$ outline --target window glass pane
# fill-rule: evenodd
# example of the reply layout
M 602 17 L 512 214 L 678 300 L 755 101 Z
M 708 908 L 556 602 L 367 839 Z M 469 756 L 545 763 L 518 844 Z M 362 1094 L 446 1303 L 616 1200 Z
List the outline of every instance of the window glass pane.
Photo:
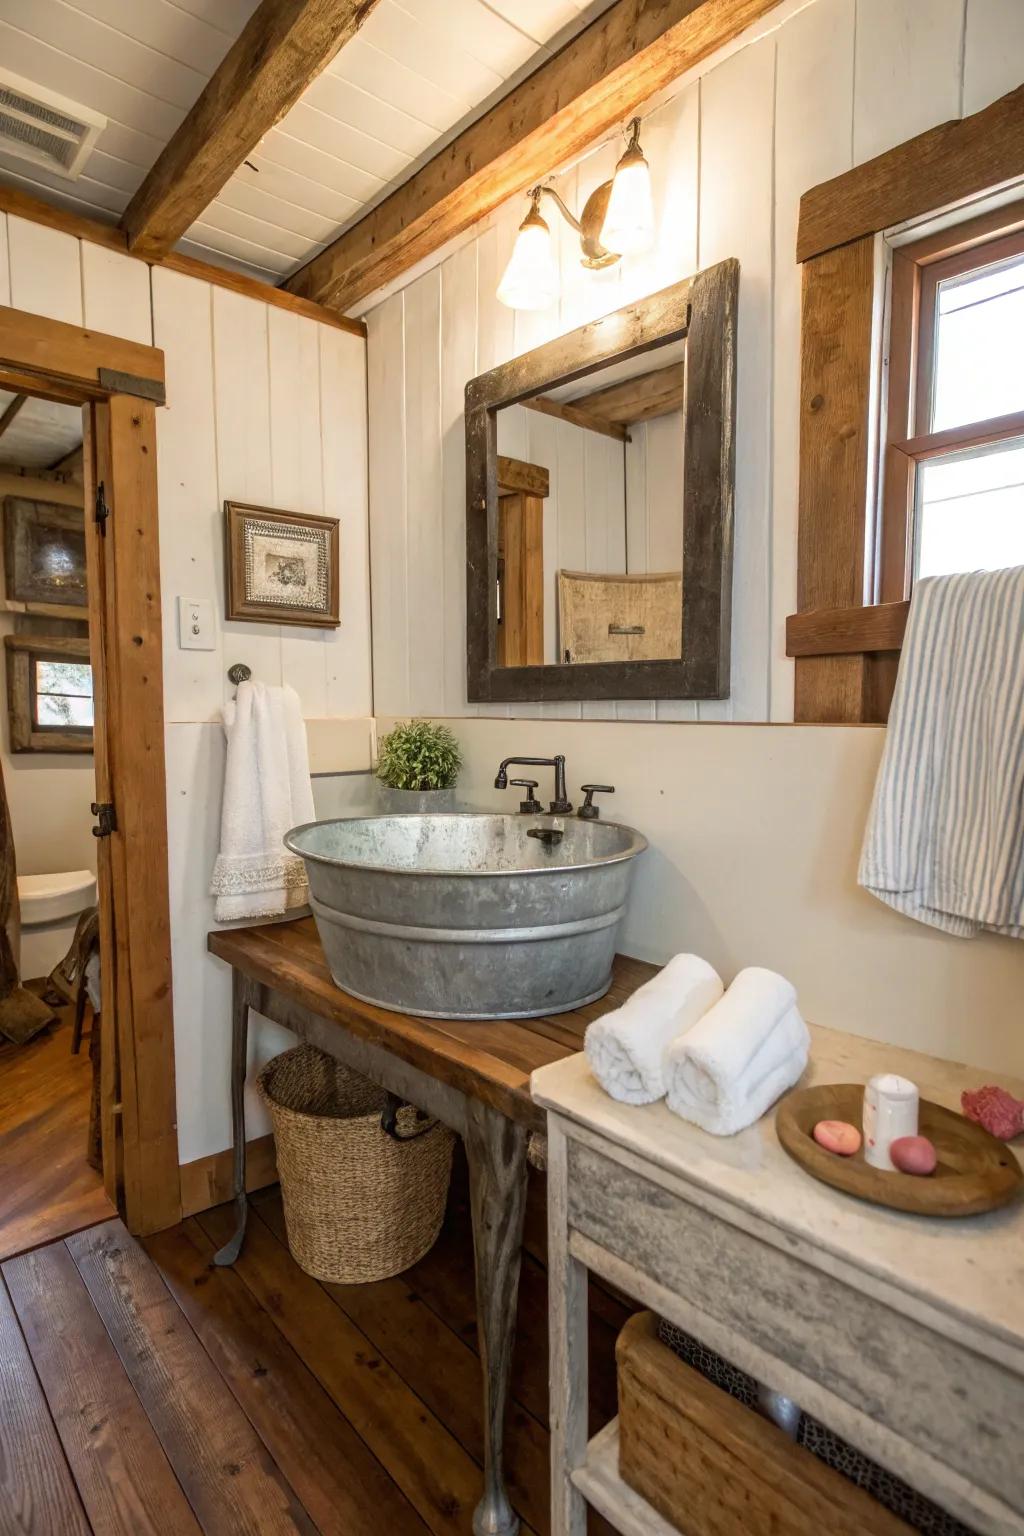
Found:
M 935 431 L 1024 410 L 1024 255 L 942 282 L 938 288 L 931 430 Z
M 91 699 L 93 691 L 91 665 L 87 663 L 45 660 L 36 661 L 36 693 L 73 695 Z
M 52 694 L 38 694 L 36 701 L 36 723 L 39 728 L 58 727 L 68 727 L 91 728 L 94 723 L 93 699 L 79 696 Z
M 1024 441 L 1019 439 L 1010 444 L 922 462 L 917 472 L 918 502 L 916 525 L 916 573 L 920 577 L 1024 564 Z

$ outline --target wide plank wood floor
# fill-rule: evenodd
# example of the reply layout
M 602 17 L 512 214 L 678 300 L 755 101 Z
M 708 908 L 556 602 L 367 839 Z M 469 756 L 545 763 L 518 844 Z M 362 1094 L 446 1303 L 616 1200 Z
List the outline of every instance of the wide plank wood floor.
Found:
M 85 1160 L 92 1072 L 86 1036 L 78 1055 L 71 1055 L 71 1007 L 61 1010 L 58 1022 L 24 1046 L 0 1043 L 0 1260 L 115 1215 L 104 1191 L 101 1177 Z
M 255 1195 L 246 1246 L 233 1271 L 212 1267 L 212 1254 L 232 1228 L 231 1209 L 222 1206 L 140 1243 L 114 1218 L 2 1263 L 0 1294 L 0 1534 L 89 1536 L 271 1536 L 319 1531 L 327 1536 L 469 1536 L 481 1479 L 480 1366 L 476 1345 L 471 1233 L 464 1161 L 457 1157 L 446 1223 L 432 1253 L 401 1277 L 363 1286 L 324 1285 L 303 1274 L 287 1252 L 279 1189 Z M 530 1193 L 507 1453 L 510 1490 L 527 1536 L 549 1533 L 546 1304 L 543 1180 L 536 1177 Z M 592 1404 L 595 1429 L 615 1413 L 614 1340 L 628 1313 L 614 1297 L 595 1287 L 591 1307 Z M 590 1531 L 608 1536 L 609 1526 L 593 1515 Z

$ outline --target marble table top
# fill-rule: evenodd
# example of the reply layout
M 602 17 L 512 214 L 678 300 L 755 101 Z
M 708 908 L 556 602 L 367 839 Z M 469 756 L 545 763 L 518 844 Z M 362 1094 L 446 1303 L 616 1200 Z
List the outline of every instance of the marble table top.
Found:
M 879 1294 L 880 1301 L 891 1295 L 903 1311 L 934 1308 L 969 1342 L 1024 1376 L 1024 1199 L 997 1211 L 967 1218 L 934 1218 L 896 1212 L 858 1200 L 815 1180 L 786 1154 L 776 1136 L 773 1111 L 734 1138 L 714 1137 L 670 1112 L 664 1102 L 642 1107 L 623 1105 L 604 1093 L 580 1053 L 534 1071 L 530 1086 L 535 1101 L 685 1182 L 699 1204 L 701 1192 L 734 1208 L 739 1218 L 767 1224 L 814 1252 L 814 1262 Z M 1023 1082 L 812 1024 L 812 1058 L 800 1086 L 841 1082 L 864 1082 L 877 1071 L 896 1072 L 916 1082 L 923 1097 L 959 1111 L 961 1090 L 994 1081 L 1024 1098 Z M 1024 1138 L 1010 1146 L 1024 1163 Z

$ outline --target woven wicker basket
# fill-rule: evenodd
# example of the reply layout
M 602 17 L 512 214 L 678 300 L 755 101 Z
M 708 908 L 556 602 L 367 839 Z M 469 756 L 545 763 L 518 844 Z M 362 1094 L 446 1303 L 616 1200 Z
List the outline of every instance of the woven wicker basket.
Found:
M 398 1108 L 392 1135 L 382 1129 L 382 1116 L 390 1103 L 386 1092 L 316 1048 L 303 1044 L 270 1060 L 258 1077 L 258 1088 L 272 1118 L 289 1247 L 300 1268 L 318 1279 L 339 1283 L 371 1282 L 399 1273 L 419 1260 L 434 1245 L 444 1218 L 454 1135 L 438 1122 L 424 1122 L 412 1106 Z

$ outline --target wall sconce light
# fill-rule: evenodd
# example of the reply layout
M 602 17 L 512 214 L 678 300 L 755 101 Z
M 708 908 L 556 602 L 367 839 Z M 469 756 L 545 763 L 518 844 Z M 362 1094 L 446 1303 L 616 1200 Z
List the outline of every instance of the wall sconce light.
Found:
M 539 185 L 530 190 L 530 208 L 519 229 L 513 251 L 497 289 L 498 300 L 514 309 L 545 309 L 557 299 L 560 286 L 558 265 L 549 225 L 540 212 L 540 201 L 545 196 L 552 200 L 567 223 L 580 235 L 581 265 L 593 271 L 615 264 L 622 256 L 639 254 L 649 249 L 656 238 L 649 165 L 639 145 L 640 119 L 636 117 L 630 125 L 630 139 L 611 179 L 599 185 L 589 197 L 578 220 L 552 186 Z

